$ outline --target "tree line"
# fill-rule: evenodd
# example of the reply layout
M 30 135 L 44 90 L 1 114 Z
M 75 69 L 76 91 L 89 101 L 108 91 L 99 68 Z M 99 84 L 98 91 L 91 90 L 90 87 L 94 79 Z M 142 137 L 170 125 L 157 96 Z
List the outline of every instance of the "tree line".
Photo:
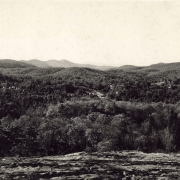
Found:
M 180 145 L 178 138 L 180 134 L 180 128 L 179 87 L 180 79 L 176 77 L 170 79 L 164 78 L 150 78 L 145 76 L 144 72 L 140 72 L 109 71 L 105 72 L 84 68 L 54 69 L 33 69 L 38 76 L 27 74 L 11 75 L 0 74 L 0 156 L 11 156 L 15 155 L 26 156 L 39 156 L 63 154 L 80 151 L 98 151 L 121 150 L 141 150 L 147 152 L 154 152 L 158 151 L 173 152 L 179 151 Z M 95 91 L 104 94 L 103 98 L 96 96 Z M 28 71 L 28 69 L 23 69 L 23 71 Z
M 0 156 L 12 156 L 16 155 L 25 156 L 35 156 L 56 155 L 82 151 L 108 151 L 113 150 L 117 151 L 122 150 L 140 150 L 146 152 L 176 152 L 180 150 L 180 144 L 179 140 L 180 132 L 180 108 L 179 104 L 149 103 L 136 103 L 121 101 L 95 100 L 90 99 L 87 101 L 68 101 L 63 103 L 51 104 L 46 107 L 40 107 L 36 108 L 30 107 L 25 114 L 15 119 L 9 115 L 1 119 L 0 134 L 0 139 L 1 143 L 0 148 Z

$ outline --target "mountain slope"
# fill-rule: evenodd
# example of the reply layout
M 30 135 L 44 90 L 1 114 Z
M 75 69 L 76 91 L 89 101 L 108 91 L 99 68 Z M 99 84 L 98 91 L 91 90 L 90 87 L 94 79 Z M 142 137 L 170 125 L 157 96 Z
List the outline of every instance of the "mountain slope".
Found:
M 78 64 L 77 68 L 78 67 L 82 67 L 87 68 L 96 69 L 104 71 L 114 68 L 116 67 L 108 66 L 101 66 L 86 64 Z
M 125 65 L 118 68 L 115 68 L 108 71 L 110 72 L 117 75 L 121 76 L 123 74 L 122 72 L 126 73 L 126 76 L 129 77 L 131 73 L 132 74 L 137 74 L 135 75 L 142 77 L 140 76 L 156 79 L 162 80 L 164 78 L 168 78 L 172 79 L 176 77 L 176 78 L 180 78 L 180 62 L 177 62 L 173 63 L 163 63 L 153 64 L 149 66 L 141 66 Z
M 177 62 L 173 63 L 163 63 L 153 64 L 148 67 L 149 68 L 160 70 L 170 70 L 179 69 L 180 67 L 180 62 Z
M 67 60 L 58 60 L 60 61 L 56 60 L 49 60 L 44 62 L 47 62 L 45 63 L 52 67 L 66 67 L 64 68 L 70 67 L 74 67 L 78 66 L 74 63 Z
M 34 59 L 27 61 L 23 61 L 26 63 L 33 65 L 37 67 L 44 68 L 50 67 L 46 62 Z
M 9 59 L 1 59 L 0 62 L 0 68 L 32 68 L 36 66 L 32 65 L 22 62 Z
M 109 66 L 99 66 L 88 64 L 84 64 L 74 63 L 70 61 L 66 60 L 50 60 L 46 61 L 36 60 L 29 60 L 27 61 L 23 61 L 23 62 L 28 64 L 35 65 L 37 67 L 43 68 L 54 67 L 60 67 L 65 68 L 78 67 L 89 68 L 101 70 L 108 70 L 112 68 L 116 68 L 115 67 Z
M 165 70 L 170 70 L 179 69 L 180 67 L 180 62 L 177 62 L 173 63 L 161 63 L 153 64 L 149 66 L 144 66 L 140 67 L 142 66 L 125 65 L 118 68 L 118 69 L 127 70 L 144 70 L 142 71 L 147 70 L 151 70 L 149 69 L 156 70 L 160 70 L 158 71 Z
M 53 75 L 56 76 L 65 77 L 63 78 L 72 77 L 80 77 L 93 78 L 91 77 L 95 78 L 99 78 L 98 77 L 100 78 L 101 76 L 106 74 L 107 73 L 99 70 L 98 70 L 87 68 L 73 67 L 71 68 L 66 68 L 54 73 Z

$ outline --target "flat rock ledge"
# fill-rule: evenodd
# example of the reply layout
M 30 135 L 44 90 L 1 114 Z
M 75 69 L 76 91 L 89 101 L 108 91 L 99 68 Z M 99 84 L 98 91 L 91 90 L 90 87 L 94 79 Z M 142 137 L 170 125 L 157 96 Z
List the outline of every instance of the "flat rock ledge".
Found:
M 37 157 L 26 158 L 24 157 L 4 157 L 0 159 L 0 179 L 5 180 L 64 180 L 68 179 L 75 180 L 97 180 L 101 179 L 106 180 L 115 179 L 119 180 L 123 179 L 130 180 L 180 180 L 180 154 L 171 153 L 171 154 L 156 153 L 152 153 L 148 154 L 142 152 L 136 151 L 123 151 L 121 152 L 102 152 L 88 153 L 82 152 L 59 156 Z

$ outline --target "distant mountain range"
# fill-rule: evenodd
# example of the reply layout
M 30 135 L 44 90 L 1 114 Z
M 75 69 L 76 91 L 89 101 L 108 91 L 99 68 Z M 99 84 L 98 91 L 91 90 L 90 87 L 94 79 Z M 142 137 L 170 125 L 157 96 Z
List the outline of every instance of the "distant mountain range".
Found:
M 29 64 L 19 61 L 17 61 L 9 59 L 4 59 L 0 60 L 0 68 L 32 68 L 36 66 Z
M 128 65 L 124 65 L 118 68 L 118 69 L 127 70 L 139 70 L 143 71 L 150 70 L 164 70 L 179 69 L 180 67 L 180 62 L 175 62 L 173 63 L 161 63 L 153 64 L 149 66 L 138 66 Z
M 138 71 L 145 72 L 157 72 L 176 70 L 180 70 L 180 62 L 177 62 L 173 63 L 163 63 L 153 64 L 149 66 L 141 66 L 125 65 L 118 68 L 116 69 L 127 71 L 133 71 L 140 72 Z
M 42 68 L 46 68 L 50 67 L 46 62 L 34 59 L 28 61 L 22 60 L 21 61 L 21 62 L 32 65 L 38 67 Z
M 118 73 L 122 71 L 132 73 L 142 73 L 145 75 L 143 76 L 152 77 L 159 77 L 163 78 L 166 77 L 170 77 L 170 78 L 175 76 L 180 78 L 180 62 L 176 62 L 172 63 L 161 63 L 153 64 L 149 66 L 140 66 L 126 65 L 113 69 L 110 70 Z
M 74 63 L 70 61 L 66 60 L 53 60 L 43 61 L 35 59 L 30 60 L 26 61 L 22 60 L 21 62 L 36 66 L 37 67 L 43 68 L 54 67 L 61 67 L 65 68 L 76 67 L 83 67 L 95 69 L 102 70 L 108 70 L 112 68 L 116 68 L 115 67 L 109 66 L 99 66 L 88 64 L 82 64 Z
M 21 73 L 42 74 L 52 72 L 50 73 L 62 74 L 62 72 L 73 71 L 72 69 L 73 67 L 78 68 L 89 68 L 97 70 L 110 71 L 116 73 L 124 72 L 129 73 L 127 72 L 140 73 L 145 75 L 143 76 L 160 77 L 175 76 L 180 77 L 180 62 L 170 63 L 163 63 L 153 64 L 149 66 L 141 66 L 125 65 L 120 67 L 104 66 L 99 66 L 87 64 L 82 64 L 74 63 L 70 61 L 66 60 L 53 60 L 43 61 L 35 59 L 29 60 L 27 61 L 23 60 L 19 61 L 8 59 L 1 59 L 0 62 L 0 67 L 1 71 L 3 71 L 9 74 L 15 73 L 16 74 L 17 72 Z M 69 70 L 65 70 L 61 72 L 60 71 L 65 68 L 70 68 Z M 52 67 L 56 67 L 56 69 L 52 70 L 51 71 Z M 21 70 L 19 69 L 15 69 L 17 68 L 21 68 Z M 15 68 L 14 70 L 11 68 Z

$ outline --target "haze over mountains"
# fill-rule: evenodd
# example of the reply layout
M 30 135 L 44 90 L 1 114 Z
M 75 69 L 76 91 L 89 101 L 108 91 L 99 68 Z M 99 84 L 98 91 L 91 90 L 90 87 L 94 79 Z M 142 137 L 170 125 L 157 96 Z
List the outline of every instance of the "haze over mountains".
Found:
M 24 60 L 20 62 L 22 62 L 36 66 L 41 68 L 54 67 L 61 67 L 65 68 L 76 67 L 85 67 L 95 69 L 103 70 L 107 70 L 112 68 L 116 68 L 115 67 L 109 66 L 100 66 L 88 64 L 82 64 L 74 63 L 70 61 L 66 60 L 53 60 L 43 61 L 35 59 L 31 59 L 33 60 L 24 61 Z
M 13 74 L 15 72 L 19 74 L 23 71 L 23 73 L 27 73 L 26 72 L 34 74 L 35 71 L 37 73 L 36 74 L 48 72 L 50 71 L 47 69 L 57 68 L 61 68 L 58 70 L 60 70 L 68 68 L 89 68 L 97 70 L 105 71 L 109 71 L 109 70 L 114 72 L 119 73 L 122 71 L 127 72 L 140 73 L 144 73 L 144 75 L 149 76 L 156 76 L 163 77 L 171 75 L 169 76 L 175 76 L 180 77 L 180 62 L 168 63 L 163 63 L 153 64 L 149 66 L 144 66 L 124 65 L 119 67 L 105 66 L 99 66 L 87 64 L 82 64 L 74 63 L 70 61 L 66 60 L 53 60 L 43 61 L 35 59 L 29 60 L 28 61 L 22 60 L 20 61 L 8 59 L 1 59 L 0 61 L 0 65 L 1 71 L 7 71 L 5 72 L 9 74 Z M 56 69 L 57 70 L 52 70 L 56 72 L 59 71 Z M 68 69 L 64 71 L 69 71 Z M 19 70 L 16 68 L 20 68 Z
M 118 68 L 120 70 L 128 71 L 143 72 L 151 73 L 156 72 L 175 71 L 180 70 L 180 62 L 176 62 L 172 63 L 160 63 L 154 64 L 147 66 L 141 66 L 125 65 Z
M 4 59 L 0 60 L 0 68 L 31 68 L 36 66 L 29 64 L 19 61 L 12 60 L 8 59 Z

